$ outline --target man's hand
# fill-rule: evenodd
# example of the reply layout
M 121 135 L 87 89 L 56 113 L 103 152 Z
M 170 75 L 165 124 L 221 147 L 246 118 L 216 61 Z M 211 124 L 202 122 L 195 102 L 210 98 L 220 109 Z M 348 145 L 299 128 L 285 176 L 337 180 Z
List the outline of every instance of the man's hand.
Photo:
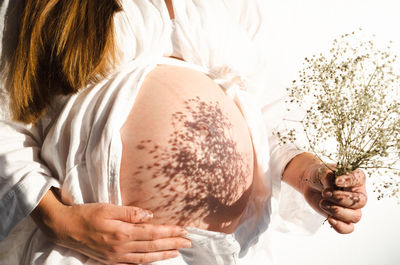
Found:
M 356 170 L 346 175 L 340 176 L 335 179 L 334 173 L 323 164 L 313 155 L 309 153 L 302 153 L 291 160 L 288 164 L 283 175 L 283 180 L 295 188 L 304 195 L 307 202 L 320 214 L 327 217 L 330 224 L 338 233 L 350 233 L 354 231 L 354 224 L 361 220 L 361 208 L 365 206 L 367 201 L 366 185 L 366 177 L 362 170 Z M 334 165 L 327 165 L 331 168 L 334 169 Z
M 321 214 L 327 217 L 330 224 L 338 233 L 348 234 L 354 231 L 354 224 L 360 221 L 362 215 L 361 210 L 366 204 L 367 200 L 366 189 L 366 177 L 362 170 L 358 169 L 346 175 L 338 176 L 335 180 L 334 173 L 322 164 L 311 166 L 305 173 L 303 181 L 308 182 L 305 186 L 304 193 L 305 198 L 312 207 Z
M 178 256 L 178 249 L 190 247 L 190 241 L 184 237 L 187 233 L 183 227 L 146 224 L 152 217 L 151 213 L 140 208 L 97 203 L 68 206 L 61 204 L 53 193 L 49 191 L 32 214 L 33 219 L 49 238 L 57 244 L 81 253 L 105 264 L 135 264 L 148 263 L 171 258 Z

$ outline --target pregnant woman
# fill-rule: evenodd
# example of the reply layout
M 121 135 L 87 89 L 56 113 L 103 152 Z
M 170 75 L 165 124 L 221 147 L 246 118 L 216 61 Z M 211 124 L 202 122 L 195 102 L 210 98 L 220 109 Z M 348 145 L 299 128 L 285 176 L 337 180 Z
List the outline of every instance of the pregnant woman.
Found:
M 332 193 L 335 187 L 330 174 L 315 157 L 292 146 L 279 146 L 273 138 L 268 139 L 258 103 L 245 89 L 264 89 L 260 56 L 254 44 L 261 23 L 257 1 L 133 1 L 129 0 L 115 1 L 32 1 L 23 1 L 24 14 L 17 47 L 11 68 L 10 89 L 11 109 L 14 119 L 35 125 L 27 127 L 2 121 L 0 129 L 1 141 L 5 147 L 1 152 L 1 163 L 7 185 L 2 186 L 2 215 L 20 207 L 25 211 L 14 215 L 27 216 L 37 204 L 33 216 L 41 230 L 36 229 L 28 239 L 20 264 L 124 264 L 128 263 L 179 264 L 251 264 L 257 238 L 267 229 L 271 213 L 270 199 L 273 182 L 280 182 L 281 178 L 302 193 L 313 208 L 326 217 L 338 232 L 349 233 L 360 217 L 360 210 L 365 204 L 365 177 L 360 171 L 343 177 L 345 189 Z M 122 205 L 120 209 L 131 206 L 151 211 L 154 218 L 126 218 L 137 224 L 129 226 L 122 220 L 104 227 L 124 226 L 115 237 L 116 244 L 109 244 L 100 230 L 89 240 L 75 231 L 85 226 L 89 231 L 103 223 L 104 212 L 90 210 L 100 203 Z M 49 223 L 42 213 L 57 213 L 57 207 L 51 207 L 56 195 L 76 215 L 73 227 L 64 219 L 66 211 L 61 211 Z M 2 235 L 15 224 L 5 223 Z M 54 194 L 48 190 L 51 185 L 59 189 Z M 102 244 L 109 250 L 101 251 L 97 246 Z M 27 194 L 16 193 L 16 186 Z M 26 187 L 26 183 L 36 183 L 35 187 Z M 87 213 L 94 213 L 88 221 Z
M 240 112 L 233 102 L 216 83 L 201 72 L 184 67 L 165 65 L 160 65 L 150 72 L 142 86 L 130 114 L 121 131 L 123 149 L 121 167 L 120 183 L 123 204 L 132 205 L 151 210 L 157 217 L 154 221 L 161 224 L 170 223 L 228 233 L 232 233 L 236 227 L 248 201 L 253 179 L 253 150 L 250 137 L 246 123 Z

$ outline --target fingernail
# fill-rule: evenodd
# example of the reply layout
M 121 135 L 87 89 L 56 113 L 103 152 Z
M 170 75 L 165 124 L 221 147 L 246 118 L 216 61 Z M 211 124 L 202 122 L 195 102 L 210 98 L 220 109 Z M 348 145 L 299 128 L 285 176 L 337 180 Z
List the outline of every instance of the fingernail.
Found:
M 341 186 L 343 186 L 345 184 L 345 180 L 342 176 L 341 178 L 337 178 L 336 181 L 336 185 Z
M 332 225 L 336 225 L 337 223 L 338 222 L 334 219 L 332 218 L 330 219 L 329 219 Z
M 180 231 L 180 236 L 182 236 L 182 237 L 187 235 L 188 233 L 188 231 L 183 229 L 183 230 Z
M 327 210 L 331 209 L 330 208 L 330 204 L 329 206 L 328 202 L 324 201 L 321 203 L 321 207 Z
M 171 253 L 170 251 L 170 256 L 168 257 L 173 258 L 180 256 L 179 255 L 179 251 L 172 251 Z
M 333 195 L 334 194 L 330 191 L 324 191 L 322 195 L 323 195 L 324 198 L 331 198 Z
M 153 213 L 149 211 L 142 211 L 141 214 L 141 218 L 144 219 L 149 219 L 153 218 Z
M 183 243 L 183 248 L 191 248 L 192 245 L 190 241 L 187 241 Z

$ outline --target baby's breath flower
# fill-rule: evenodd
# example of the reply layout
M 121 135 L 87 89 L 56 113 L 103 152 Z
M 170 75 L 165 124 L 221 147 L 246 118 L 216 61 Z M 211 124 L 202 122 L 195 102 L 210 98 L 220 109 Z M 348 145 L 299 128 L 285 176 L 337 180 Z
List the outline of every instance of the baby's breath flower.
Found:
M 298 121 L 302 126 L 302 134 L 306 141 L 305 148 L 311 150 L 323 161 L 336 162 L 335 176 L 339 176 L 359 168 L 364 169 L 370 176 L 374 176 L 374 182 L 379 199 L 386 196 L 399 198 L 400 154 L 400 78 L 397 57 L 391 51 L 391 43 L 384 49 L 377 49 L 372 40 L 365 41 L 359 38 L 360 32 L 350 34 L 345 34 L 333 41 L 333 45 L 328 54 L 313 55 L 305 58 L 304 67 L 299 73 L 299 77 L 288 89 L 288 98 L 287 103 L 291 111 L 297 107 L 304 110 L 304 118 Z M 284 133 L 275 133 L 282 143 L 295 142 L 301 133 L 296 130 L 292 129 Z

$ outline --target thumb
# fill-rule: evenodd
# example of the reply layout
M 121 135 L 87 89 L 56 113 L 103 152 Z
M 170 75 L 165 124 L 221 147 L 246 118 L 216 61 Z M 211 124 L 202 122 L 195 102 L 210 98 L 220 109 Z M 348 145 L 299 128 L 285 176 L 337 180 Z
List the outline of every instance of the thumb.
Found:
M 153 217 L 153 213 L 147 210 L 145 210 L 141 208 L 130 206 L 125 206 L 109 205 L 112 206 L 108 210 L 108 217 L 111 219 L 117 220 L 130 223 L 141 223 L 150 221 Z
M 321 165 L 321 167 L 319 171 L 319 177 L 321 181 L 321 183 L 324 189 L 334 187 L 335 185 L 335 173 L 332 171 L 337 169 L 335 164 L 328 164 L 326 165 Z

